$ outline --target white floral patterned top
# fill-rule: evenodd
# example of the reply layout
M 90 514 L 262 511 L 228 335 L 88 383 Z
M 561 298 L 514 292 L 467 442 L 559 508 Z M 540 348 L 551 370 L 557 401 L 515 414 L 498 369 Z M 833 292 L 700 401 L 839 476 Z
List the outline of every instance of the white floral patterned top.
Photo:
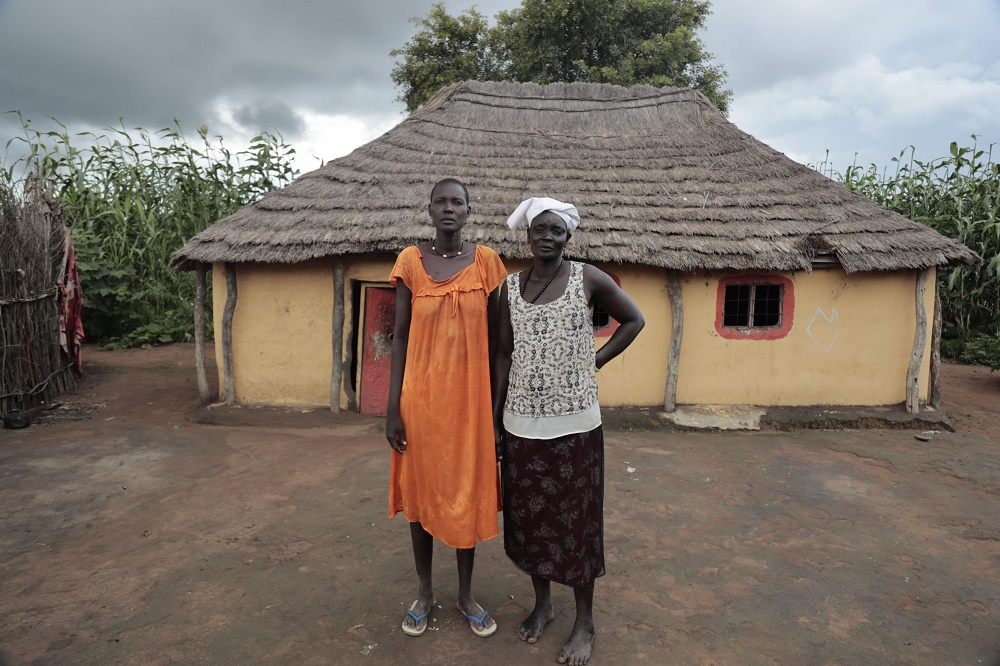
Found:
M 592 430 L 601 424 L 595 368 L 595 350 L 592 324 L 593 312 L 586 298 L 583 281 L 583 263 L 567 262 L 570 267 L 570 276 L 564 293 L 550 304 L 531 304 L 521 296 L 519 273 L 507 277 L 508 298 L 513 336 L 513 350 L 508 393 L 505 406 L 504 425 L 508 432 L 520 437 L 546 439 Z

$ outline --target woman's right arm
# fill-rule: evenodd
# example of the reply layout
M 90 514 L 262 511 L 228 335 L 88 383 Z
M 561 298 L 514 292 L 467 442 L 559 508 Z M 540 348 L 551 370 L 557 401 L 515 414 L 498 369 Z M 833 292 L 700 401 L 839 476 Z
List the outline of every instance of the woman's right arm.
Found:
M 503 454 L 503 416 L 509 385 L 509 377 L 513 348 L 513 333 L 511 323 L 506 281 L 500 286 L 497 334 L 497 347 L 494 359 L 494 366 L 492 374 L 493 382 L 493 404 L 495 439 L 497 458 L 501 458 Z
M 395 321 L 393 336 L 389 392 L 386 423 L 386 436 L 391 448 L 402 455 L 406 448 L 405 428 L 400 415 L 400 400 L 408 347 L 408 339 L 411 321 L 411 292 L 401 278 L 396 280 Z

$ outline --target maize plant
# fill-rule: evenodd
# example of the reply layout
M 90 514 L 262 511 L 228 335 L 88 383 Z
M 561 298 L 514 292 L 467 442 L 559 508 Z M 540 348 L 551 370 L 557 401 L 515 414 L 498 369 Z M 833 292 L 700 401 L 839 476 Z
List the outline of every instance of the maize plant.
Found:
M 290 165 L 295 151 L 278 136 L 265 132 L 253 138 L 247 150 L 232 153 L 220 137 L 209 137 L 207 126 L 198 127 L 198 141 L 189 144 L 176 118 L 173 125 L 153 133 L 141 128 L 127 129 L 123 123 L 99 133 L 84 132 L 71 136 L 64 125 L 52 118 L 58 129 L 42 131 L 17 112 L 24 132 L 6 142 L 8 153 L 12 147 L 22 156 L 0 169 L 0 180 L 11 187 L 32 172 L 65 207 L 71 224 L 85 302 L 84 317 L 88 338 L 110 346 L 135 346 L 191 339 L 193 332 L 194 281 L 192 274 L 174 272 L 168 265 L 171 254 L 208 225 L 259 199 L 262 195 L 291 181 L 297 174 Z

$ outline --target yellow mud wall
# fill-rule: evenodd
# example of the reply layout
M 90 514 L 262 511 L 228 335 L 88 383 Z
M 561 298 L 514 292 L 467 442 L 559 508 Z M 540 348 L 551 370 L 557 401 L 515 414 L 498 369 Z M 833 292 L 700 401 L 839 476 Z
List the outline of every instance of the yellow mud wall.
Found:
M 719 280 L 724 274 L 687 274 L 682 279 L 684 329 L 679 371 L 677 402 L 683 404 L 831 405 L 893 405 L 905 401 L 906 375 L 914 341 L 916 272 L 848 274 L 841 269 L 821 269 L 812 273 L 777 273 L 793 282 L 794 308 L 792 328 L 784 338 L 773 340 L 735 340 L 722 338 L 715 329 L 716 307 Z M 932 270 L 924 302 L 929 328 L 919 379 L 921 400 L 927 397 L 935 276 Z
M 237 264 L 237 305 L 233 322 L 234 395 L 237 403 L 306 406 L 329 406 L 332 367 L 333 259 L 318 259 L 291 265 L 273 264 Z M 343 359 L 348 360 L 352 317 L 351 280 L 386 282 L 393 260 L 382 258 L 348 257 L 344 259 L 345 276 L 344 285 L 345 318 L 343 348 Z M 220 386 L 224 382 L 221 340 L 222 318 L 226 297 L 225 276 L 221 265 L 215 265 L 213 271 L 213 306 L 217 362 Z M 343 410 L 348 407 L 348 396 L 342 388 L 340 400 Z M 344 374 L 350 373 L 350 366 L 345 362 Z
M 730 273 L 683 274 L 684 331 L 679 372 L 677 402 L 682 404 L 837 405 L 897 404 L 905 400 L 905 378 L 913 342 L 915 272 L 848 274 L 838 268 L 805 273 L 776 273 L 792 281 L 795 301 L 792 328 L 784 338 L 773 340 L 725 340 L 714 330 L 719 279 Z M 238 403 L 328 407 L 332 357 L 333 261 L 322 259 L 291 265 L 244 264 L 237 267 L 238 301 L 233 324 L 234 387 Z M 596 264 L 616 276 L 644 314 L 647 325 L 628 351 L 607 365 L 598 376 L 602 406 L 662 405 L 671 325 L 665 270 L 628 265 Z M 345 257 L 345 288 L 344 373 L 350 373 L 349 358 L 358 351 L 349 349 L 352 319 L 351 280 L 384 284 L 393 263 L 390 257 Z M 214 267 L 213 290 L 217 364 L 222 385 L 221 321 L 226 298 L 225 279 L 221 264 Z M 919 379 L 921 400 L 927 397 L 930 350 L 929 330 Z M 933 318 L 933 271 L 924 300 L 928 322 Z M 529 261 L 511 260 L 504 262 L 511 273 L 528 267 Z M 348 407 L 348 395 L 341 391 L 341 408 Z M 596 338 L 598 349 L 609 338 Z
M 233 376 L 235 400 L 239 403 L 308 406 L 329 405 L 330 383 L 332 364 L 332 262 L 326 258 L 293 264 L 237 264 L 237 304 L 233 319 Z M 215 264 L 213 275 L 213 306 L 217 363 L 222 387 L 223 364 L 221 343 L 222 317 L 226 299 L 226 282 L 222 266 Z
M 662 406 L 666 380 L 667 360 L 672 322 L 669 305 L 665 270 L 632 265 L 594 264 L 599 268 L 618 277 L 622 288 L 636 302 L 645 319 L 645 326 L 636 339 L 625 352 L 604 366 L 598 376 L 600 404 L 604 407 L 627 406 Z M 594 340 L 598 349 L 611 338 L 599 337 Z

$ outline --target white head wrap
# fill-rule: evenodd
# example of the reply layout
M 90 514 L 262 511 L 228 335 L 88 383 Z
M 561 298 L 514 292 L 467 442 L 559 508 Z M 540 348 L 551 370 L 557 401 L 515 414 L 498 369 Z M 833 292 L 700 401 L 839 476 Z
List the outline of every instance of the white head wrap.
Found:
M 574 230 L 580 225 L 580 217 L 576 207 L 571 204 L 564 203 L 552 198 L 544 197 L 534 197 L 522 201 L 508 219 L 507 224 L 512 230 L 524 227 L 530 227 L 531 223 L 535 217 L 544 212 L 549 211 L 554 213 L 564 220 L 570 232 Z

